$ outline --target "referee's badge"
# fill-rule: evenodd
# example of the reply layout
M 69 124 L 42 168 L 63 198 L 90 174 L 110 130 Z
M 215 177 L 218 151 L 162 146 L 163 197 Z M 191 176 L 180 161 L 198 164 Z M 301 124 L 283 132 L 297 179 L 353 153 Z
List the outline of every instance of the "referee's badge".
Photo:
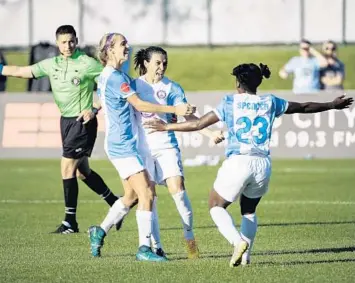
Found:
M 71 82 L 72 82 L 73 85 L 78 86 L 79 85 L 81 81 L 80 78 L 76 77 L 73 77 Z
M 159 90 L 157 93 L 157 97 L 161 99 L 167 98 L 166 97 L 167 95 L 165 91 L 163 90 Z

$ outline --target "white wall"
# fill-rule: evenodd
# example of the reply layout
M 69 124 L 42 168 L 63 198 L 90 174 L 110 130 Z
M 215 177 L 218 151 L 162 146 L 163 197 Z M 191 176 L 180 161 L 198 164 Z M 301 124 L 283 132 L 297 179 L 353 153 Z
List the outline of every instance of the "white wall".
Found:
M 82 0 L 84 9 L 80 10 L 79 0 L 33 0 L 33 43 L 45 40 L 54 42 L 54 33 L 57 27 L 62 24 L 73 24 L 81 36 L 78 40 L 85 44 L 97 44 L 104 33 L 116 31 L 125 34 L 131 44 L 137 45 L 156 44 L 184 45 L 209 43 L 208 16 L 208 0 L 147 0 Z M 296 43 L 301 37 L 301 0 L 211 0 L 211 44 Z M 304 0 L 304 37 L 312 41 L 323 41 L 329 39 L 341 42 L 343 31 L 342 0 Z M 0 46 L 21 46 L 28 45 L 30 40 L 29 7 L 29 0 L 8 0 L 0 2 Z M 355 0 L 346 0 L 346 40 L 355 42 Z M 164 8 L 168 12 L 168 22 L 164 22 Z M 80 25 L 80 15 L 83 15 L 83 26 Z

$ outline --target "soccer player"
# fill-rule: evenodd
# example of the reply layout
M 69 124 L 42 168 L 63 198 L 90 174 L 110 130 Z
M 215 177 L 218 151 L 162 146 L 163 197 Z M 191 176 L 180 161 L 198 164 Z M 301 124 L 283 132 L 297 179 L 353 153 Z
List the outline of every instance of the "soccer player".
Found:
M 173 131 L 150 133 L 146 129 L 140 133 L 145 137 L 139 140 L 147 143 L 140 142 L 139 150 L 143 151 L 148 151 L 148 155 L 152 155 L 151 161 L 146 164 L 148 173 L 156 183 L 166 185 L 175 203 L 177 209 L 182 221 L 184 232 L 184 236 L 188 253 L 188 258 L 193 259 L 199 257 L 199 252 L 193 231 L 193 214 L 191 204 L 185 188 L 183 170 L 180 151 L 177 140 Z M 135 88 L 140 98 L 153 103 L 176 106 L 187 102 L 184 91 L 180 85 L 164 76 L 166 70 L 168 66 L 168 58 L 167 53 L 163 48 L 155 46 L 151 46 L 145 49 L 140 49 L 135 56 L 135 69 L 139 71 L 140 77 L 134 81 Z M 173 114 L 159 114 L 136 111 L 137 122 L 140 124 L 155 118 L 161 119 L 166 122 L 173 119 Z M 152 245 L 154 250 L 159 254 L 165 254 L 162 249 L 159 232 L 158 216 L 155 216 L 153 223 Z M 217 134 L 207 129 L 200 131 L 217 142 L 224 140 L 223 135 Z M 197 119 L 194 115 L 185 116 L 186 120 Z M 157 205 L 157 197 L 154 197 L 153 206 Z
M 78 42 L 75 29 L 69 25 L 62 25 L 56 31 L 56 43 L 60 52 L 59 56 L 43 60 L 31 66 L 6 66 L 0 65 L 0 75 L 24 78 L 40 78 L 46 76 L 50 79 L 54 100 L 60 110 L 61 116 L 60 123 L 63 152 L 61 162 L 61 174 L 63 183 L 65 206 L 65 217 L 63 222 L 53 233 L 69 234 L 79 232 L 78 224 L 76 220 L 76 215 L 78 195 L 78 187 L 77 176 L 90 188 L 99 195 L 111 206 L 116 202 L 117 198 L 111 191 L 100 176 L 90 168 L 88 159 L 93 149 L 97 134 L 97 114 L 99 109 L 93 107 L 93 91 L 95 80 L 99 75 L 103 68 L 99 62 L 76 49 Z
M 250 253 L 257 230 L 256 208 L 261 198 L 267 192 L 271 173 L 271 165 L 269 149 L 272 128 L 275 117 L 279 117 L 283 114 L 304 113 L 313 113 L 336 109 L 348 108 L 353 102 L 353 98 L 345 98 L 341 96 L 330 102 L 323 103 L 309 102 L 302 103 L 287 101 L 272 95 L 256 95 L 258 86 L 261 84 L 263 77 L 269 78 L 271 73 L 267 66 L 260 64 L 260 67 L 254 64 L 244 64 L 234 67 L 232 75 L 236 77 L 237 85 L 237 93 L 225 96 L 217 108 L 197 120 L 174 124 L 166 124 L 160 120 L 146 122 L 148 128 L 158 131 L 197 131 L 220 121 L 225 122 L 228 129 L 228 145 L 226 151 L 227 158 L 223 163 L 219 171 L 209 198 L 209 205 L 211 217 L 221 233 L 234 247 L 234 252 L 230 261 L 231 267 L 250 263 Z M 241 223 L 241 234 L 237 231 L 232 218 L 226 209 L 229 205 L 237 200 L 240 195 Z
M 121 177 L 124 189 L 124 196 L 116 201 L 100 226 L 90 226 L 89 232 L 92 256 L 96 257 L 100 256 L 105 237 L 112 226 L 122 220 L 138 197 L 138 206 L 136 213 L 139 237 L 139 248 L 135 259 L 142 261 L 166 261 L 165 257 L 153 253 L 150 246 L 151 241 L 153 212 L 153 190 L 143 161 L 147 159 L 144 155 L 140 154 L 137 149 L 137 124 L 135 120 L 133 106 L 137 111 L 151 112 L 172 113 L 178 115 L 188 115 L 193 113 L 196 108 L 184 103 L 175 106 L 171 106 L 154 104 L 141 100 L 132 86 L 131 78 L 120 70 L 123 63 L 128 59 L 129 47 L 127 40 L 121 33 L 110 33 L 103 36 L 100 42 L 98 56 L 101 62 L 105 67 L 99 78 L 98 85 L 98 94 L 105 112 L 106 131 L 105 136 L 105 149 L 109 158 Z

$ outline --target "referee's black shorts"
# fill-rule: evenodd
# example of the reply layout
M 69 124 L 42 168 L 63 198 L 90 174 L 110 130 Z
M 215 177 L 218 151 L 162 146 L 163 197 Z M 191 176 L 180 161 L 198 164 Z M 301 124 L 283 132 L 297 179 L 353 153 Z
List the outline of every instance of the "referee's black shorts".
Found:
M 60 124 L 62 142 L 63 152 L 62 156 L 68 158 L 75 159 L 79 159 L 85 156 L 90 157 L 96 140 L 97 134 L 98 123 L 96 117 L 88 122 L 87 124 L 83 125 L 82 121 L 76 121 L 77 117 L 71 117 L 69 118 L 65 117 L 61 117 Z

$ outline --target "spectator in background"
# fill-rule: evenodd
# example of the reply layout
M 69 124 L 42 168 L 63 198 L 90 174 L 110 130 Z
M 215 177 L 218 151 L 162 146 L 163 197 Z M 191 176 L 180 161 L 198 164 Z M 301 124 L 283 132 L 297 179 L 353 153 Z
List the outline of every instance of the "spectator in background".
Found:
M 323 45 L 322 49 L 323 55 L 327 61 L 327 65 L 320 70 L 320 79 L 321 89 L 326 90 L 343 90 L 343 83 L 345 74 L 344 65 L 337 57 L 336 51 L 337 49 L 336 43 L 332 41 L 326 41 Z
M 59 55 L 59 53 L 57 47 L 47 42 L 41 42 L 37 44 L 32 46 L 30 52 L 30 58 L 29 65 L 32 65 L 37 63 L 48 58 L 51 58 L 55 56 Z M 49 77 L 44 77 L 36 79 L 31 77 L 28 81 L 27 91 L 32 92 L 50 92 L 52 91 Z
M 282 79 L 288 78 L 289 74 L 293 74 L 293 92 L 297 94 L 318 92 L 320 89 L 320 83 L 319 78 L 320 72 L 320 68 L 324 67 L 328 64 L 324 56 L 313 48 L 310 42 L 306 40 L 302 40 L 299 47 L 300 56 L 296 56 L 290 59 L 284 67 L 280 70 L 279 74 Z
M 4 92 L 6 88 L 6 84 L 7 78 L 8 77 L 0 75 L 0 92 Z M 7 65 L 7 63 L 4 56 L 2 51 L 0 51 L 0 64 L 5 65 Z

